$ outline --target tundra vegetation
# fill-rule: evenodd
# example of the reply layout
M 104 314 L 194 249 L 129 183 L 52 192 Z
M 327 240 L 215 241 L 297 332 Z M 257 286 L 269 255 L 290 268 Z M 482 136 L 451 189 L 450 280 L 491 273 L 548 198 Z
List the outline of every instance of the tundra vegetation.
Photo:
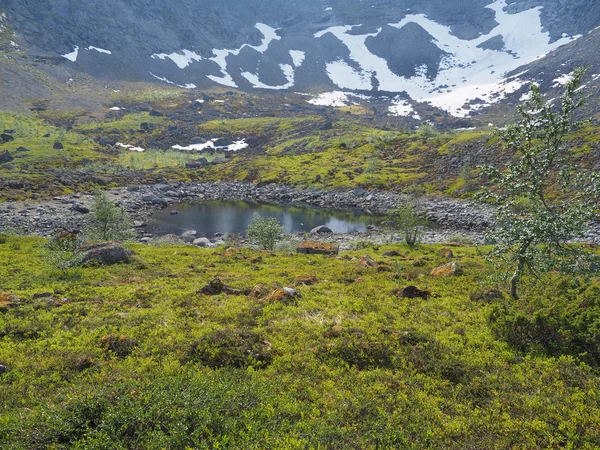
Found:
M 127 448 L 272 448 L 276 449 L 481 448 L 597 448 L 600 437 L 600 279 L 592 272 L 580 277 L 557 270 L 539 270 L 537 284 L 529 277 L 519 277 L 519 296 L 513 296 L 489 276 L 496 270 L 481 256 L 499 247 L 476 248 L 464 241 L 438 245 L 373 244 L 367 241 L 337 256 L 311 255 L 280 251 L 239 248 L 233 240 L 214 250 L 185 245 L 126 244 L 137 256 L 127 264 L 73 266 L 75 238 L 64 234 L 59 241 L 5 232 L 0 243 L 0 449 Z M 162 116 L 124 112 L 94 119 L 85 114 L 1 114 L 2 128 L 16 130 L 8 151 L 14 159 L 0 165 L 3 199 L 21 199 L 85 189 L 162 180 L 238 180 L 287 183 L 312 187 L 410 188 L 418 183 L 426 191 L 472 196 L 471 186 L 483 181 L 479 169 L 463 169 L 475 145 L 491 150 L 480 154 L 496 163 L 507 155 L 496 152 L 502 138 L 481 130 L 458 133 L 393 131 L 364 123 L 348 110 L 327 120 L 317 116 L 236 118 L 219 102 L 223 117 L 194 126 L 186 136 L 235 130 L 235 135 L 264 140 L 249 153 L 239 153 L 219 164 L 197 170 L 151 155 L 129 165 L 129 152 L 98 142 L 103 135 L 157 144 L 174 119 Z M 590 123 L 560 136 L 574 152 L 575 161 L 587 164 L 600 135 L 596 124 Z M 101 226 L 104 218 L 124 217 L 100 194 L 93 213 Z M 523 215 L 544 211 L 533 198 L 520 198 Z M 560 190 L 545 198 L 564 206 Z M 490 194 L 502 195 L 501 185 L 490 184 Z M 101 232 L 102 239 L 124 237 Z M 543 249 L 546 242 L 536 242 L 532 248 Z M 174 101 L 157 92 L 156 99 Z M 553 190 L 561 179 L 551 178 Z

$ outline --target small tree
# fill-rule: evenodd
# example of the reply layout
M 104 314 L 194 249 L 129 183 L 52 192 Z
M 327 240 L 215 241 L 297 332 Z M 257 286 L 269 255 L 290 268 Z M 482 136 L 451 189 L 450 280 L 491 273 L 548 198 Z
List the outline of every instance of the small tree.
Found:
M 277 243 L 282 237 L 284 232 L 284 228 L 277 219 L 272 217 L 266 218 L 262 218 L 258 213 L 254 213 L 250 224 L 247 229 L 247 236 L 250 241 L 261 249 L 273 251 Z
M 61 271 L 64 276 L 68 274 L 71 269 L 79 265 L 82 256 L 77 251 L 82 242 L 80 238 L 76 233 L 59 233 L 53 237 L 48 241 L 43 250 L 44 259 L 53 267 Z
M 425 222 L 418 214 L 418 202 L 413 198 L 406 196 L 398 202 L 396 207 L 388 212 L 386 222 L 392 231 L 399 231 L 402 235 L 407 245 L 412 246 L 416 245 L 421 239 Z
M 121 241 L 133 239 L 135 235 L 133 228 L 133 223 L 127 211 L 110 200 L 105 192 L 97 191 L 94 195 L 94 200 L 91 207 L 92 219 L 85 230 L 86 237 L 92 240 L 116 240 Z
M 596 265 L 591 262 L 595 257 L 581 246 L 572 244 L 572 239 L 585 237 L 587 224 L 593 219 L 600 199 L 600 176 L 576 163 L 570 150 L 565 144 L 565 136 L 579 124 L 574 121 L 574 113 L 585 101 L 579 92 L 584 69 L 576 69 L 566 85 L 558 106 L 544 100 L 537 85 L 531 85 L 529 99 L 517 108 L 518 120 L 513 124 L 497 132 L 505 150 L 510 152 L 511 160 L 505 170 L 485 166 L 481 172 L 491 181 L 491 189 L 485 191 L 484 197 L 497 205 L 497 221 L 495 229 L 487 237 L 495 246 L 487 256 L 488 260 L 501 268 L 506 278 L 510 278 L 511 298 L 518 299 L 518 284 L 526 274 L 536 274 L 552 270 L 575 274 L 593 270 Z

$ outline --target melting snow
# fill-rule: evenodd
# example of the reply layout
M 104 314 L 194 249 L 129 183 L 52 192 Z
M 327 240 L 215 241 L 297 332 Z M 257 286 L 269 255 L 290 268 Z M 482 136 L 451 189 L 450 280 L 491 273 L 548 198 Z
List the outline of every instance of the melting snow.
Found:
M 550 51 L 579 37 L 563 38 L 551 43 L 549 34 L 543 30 L 540 18 L 541 7 L 537 7 L 515 14 L 509 14 L 504 11 L 506 0 L 498 0 L 486 6 L 495 12 L 497 26 L 486 35 L 482 35 L 472 40 L 462 40 L 452 34 L 450 28 L 436 23 L 422 14 L 408 16 L 398 23 L 389 25 L 400 29 L 409 23 L 416 23 L 432 35 L 437 45 L 450 55 L 442 60 L 440 70 L 435 80 L 429 80 L 423 70 L 414 77 L 409 79 L 395 75 L 389 68 L 386 60 L 370 53 L 364 41 L 370 36 L 375 36 L 381 32 L 361 35 L 348 34 L 355 26 L 335 26 L 314 34 L 316 39 L 329 32 L 343 42 L 350 51 L 350 58 L 359 64 L 360 70 L 353 69 L 343 61 L 337 61 L 327 64 L 327 71 L 332 81 L 340 87 L 347 89 L 371 89 L 370 78 L 374 72 L 380 83 L 380 89 L 394 92 L 405 91 L 415 100 L 428 102 L 457 116 L 466 116 L 472 109 L 484 107 L 484 104 L 472 105 L 470 110 L 462 108 L 465 103 L 478 98 L 488 103 L 492 103 L 521 88 L 526 83 L 513 79 L 503 80 L 503 74 L 542 57 Z M 506 51 L 485 50 L 477 46 L 499 34 L 503 36 Z M 460 86 L 446 91 L 441 93 L 437 86 Z
M 89 51 L 94 50 L 98 52 L 103 53 L 110 55 L 113 53 L 111 51 L 96 47 L 92 46 L 90 46 L 85 49 Z
M 291 57 L 293 61 L 294 67 L 298 68 L 304 61 L 305 59 L 305 52 L 297 50 L 290 50 L 289 52 Z
M 163 53 L 157 54 L 153 54 L 152 57 L 154 59 L 159 59 L 164 60 L 168 58 L 174 62 L 180 69 L 184 69 L 194 61 L 201 61 L 203 58 L 199 55 L 189 50 L 184 49 L 181 54 L 176 52 L 169 54 Z
M 227 151 L 236 151 L 244 149 L 248 147 L 248 145 L 244 139 L 238 140 L 227 146 L 219 146 L 214 144 L 221 139 L 219 138 L 213 138 L 204 143 L 197 144 L 193 144 L 188 146 L 184 146 L 176 145 L 172 146 L 173 149 L 184 151 L 202 151 L 208 149 L 215 149 Z
M 61 55 L 65 58 L 73 62 L 76 62 L 78 55 L 79 47 L 77 46 L 75 46 L 75 48 L 73 52 L 67 54 Z
M 291 88 L 294 84 L 295 74 L 294 69 L 292 66 L 284 64 L 280 64 L 280 67 L 284 74 L 287 80 L 286 84 L 277 86 L 267 85 L 261 82 L 256 74 L 245 72 L 240 74 L 251 83 L 252 83 L 254 88 L 271 89 L 286 89 Z
M 143 148 L 127 144 L 119 143 L 115 144 L 116 147 L 124 148 L 131 151 L 139 152 L 143 152 L 146 150 Z
M 409 116 L 416 120 L 420 120 L 421 118 L 419 114 L 415 112 L 412 106 L 408 101 L 404 100 L 398 100 L 389 107 L 389 111 L 392 115 L 408 117 Z
M 222 76 L 218 77 L 213 75 L 208 76 L 211 80 L 223 85 L 231 87 L 238 87 L 227 71 L 227 65 L 226 58 L 231 55 L 237 56 L 241 50 L 247 47 L 251 48 L 263 54 L 268 48 L 272 41 L 282 39 L 275 31 L 279 30 L 262 23 L 258 23 L 254 26 L 263 34 L 263 39 L 260 45 L 254 46 L 247 44 L 242 45 L 239 49 L 214 49 L 213 52 L 216 56 L 209 59 L 217 63 L 221 69 Z
M 119 107 L 113 106 L 115 107 L 111 107 L 110 110 L 115 111 L 119 111 L 122 109 Z
M 564 74 L 559 77 L 555 78 L 553 81 L 553 87 L 557 87 L 566 85 L 567 82 L 571 79 L 572 73 L 568 74 Z
M 308 103 L 319 106 L 329 106 L 338 107 L 345 106 L 348 101 L 349 93 L 344 92 L 340 91 L 335 91 L 333 92 L 323 93 L 312 99 L 308 100 Z
M 173 82 L 164 77 L 161 77 L 156 75 L 151 72 L 149 72 L 153 77 L 159 80 L 175 86 L 178 87 L 186 89 L 195 89 L 198 87 L 194 84 L 190 83 L 188 83 L 184 85 L 180 85 Z

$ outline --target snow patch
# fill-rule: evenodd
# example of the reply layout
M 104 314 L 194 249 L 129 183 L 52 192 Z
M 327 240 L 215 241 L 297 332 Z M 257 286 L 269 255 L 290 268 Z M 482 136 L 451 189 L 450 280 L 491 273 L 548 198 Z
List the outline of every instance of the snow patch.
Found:
M 282 39 L 275 31 L 279 30 L 262 23 L 258 23 L 254 26 L 264 35 L 260 45 L 254 46 L 247 44 L 242 45 L 239 49 L 214 49 L 213 53 L 215 56 L 209 59 L 219 65 L 222 75 L 221 77 L 209 75 L 208 78 L 217 83 L 227 86 L 236 88 L 238 87 L 227 70 L 227 57 L 231 55 L 238 56 L 241 50 L 247 47 L 251 48 L 263 54 L 268 48 L 272 41 Z
M 406 100 L 401 99 L 395 101 L 389 108 L 389 112 L 393 115 L 397 116 L 408 117 L 409 116 L 416 120 L 420 120 L 421 118 L 419 114 L 415 112 L 411 104 Z
M 121 109 L 120 107 L 114 106 L 115 107 L 111 107 L 110 110 L 115 111 L 120 111 Z
M 301 66 L 305 59 L 305 55 L 306 55 L 304 51 L 294 50 L 290 50 L 289 52 L 291 57 L 293 61 L 294 67 L 297 68 Z
M 78 56 L 79 48 L 78 46 L 75 46 L 75 48 L 73 52 L 62 55 L 62 57 L 63 57 L 73 62 L 76 62 Z
M 111 51 L 96 47 L 92 46 L 90 46 L 85 49 L 89 51 L 93 50 L 98 52 L 110 55 L 113 53 Z
M 566 85 L 569 80 L 570 80 L 572 76 L 572 72 L 568 74 L 564 74 L 556 78 L 552 81 L 552 86 L 554 87 L 558 87 Z
M 323 93 L 314 98 L 307 101 L 308 103 L 319 106 L 328 106 L 339 107 L 347 105 L 349 93 L 344 92 L 340 91 L 335 91 L 333 92 Z
M 241 73 L 242 76 L 248 80 L 252 84 L 254 88 L 278 90 L 291 88 L 294 84 L 295 74 L 294 69 L 291 65 L 283 64 L 279 65 L 287 80 L 287 83 L 283 85 L 271 86 L 273 85 L 267 85 L 261 82 L 256 74 L 245 72 Z
M 370 53 L 366 45 L 366 38 L 377 35 L 382 31 L 360 35 L 349 34 L 358 25 L 334 26 L 316 33 L 314 37 L 319 38 L 329 32 L 337 37 L 350 51 L 350 57 L 360 68 L 352 68 L 347 61 L 339 60 L 326 64 L 328 75 L 334 84 L 344 89 L 371 89 L 370 77 L 375 74 L 380 84 L 378 89 L 393 92 L 406 91 L 414 100 L 428 102 L 457 116 L 466 116 L 471 111 L 495 102 L 520 88 L 525 82 L 518 81 L 516 75 L 504 80 L 504 74 L 542 57 L 549 52 L 581 36 L 565 37 L 551 43 L 549 33 L 543 29 L 540 17 L 542 7 L 537 7 L 514 14 L 505 13 L 506 0 L 495 0 L 486 7 L 494 11 L 497 26 L 488 33 L 471 40 L 463 40 L 453 35 L 450 28 L 437 23 L 422 14 L 410 14 L 400 21 L 388 25 L 400 29 L 410 23 L 416 23 L 429 33 L 438 47 L 449 55 L 442 59 L 439 72 L 434 80 L 428 79 L 424 68 L 418 68 L 416 77 L 407 78 L 396 75 L 389 68 L 386 60 Z M 478 46 L 496 35 L 502 35 L 506 47 L 501 51 L 483 49 Z M 465 109 L 461 106 L 475 99 L 479 104 L 474 108 Z M 448 86 L 444 91 L 438 86 Z
M 227 146 L 222 146 L 214 145 L 222 138 L 213 138 L 204 143 L 194 144 L 187 146 L 175 145 L 171 147 L 176 150 L 185 151 L 201 151 L 209 149 L 221 150 L 226 151 L 238 151 L 249 147 L 245 139 L 240 139 Z
M 149 72 L 151 76 L 159 80 L 175 86 L 178 87 L 186 89 L 196 89 L 197 87 L 196 85 L 192 83 L 188 83 L 184 85 L 180 85 L 173 82 L 164 77 L 161 77 L 156 75 L 151 72 Z
M 143 152 L 146 150 L 143 148 L 132 145 L 120 143 L 116 143 L 115 146 L 118 147 L 126 149 L 132 151 L 139 152 Z
M 156 54 L 156 53 L 151 56 L 154 59 L 159 59 L 163 60 L 168 59 L 172 60 L 180 69 L 184 69 L 195 61 L 201 61 L 203 58 L 199 55 L 189 50 L 184 49 L 180 53 L 176 52 L 169 54 L 164 53 Z

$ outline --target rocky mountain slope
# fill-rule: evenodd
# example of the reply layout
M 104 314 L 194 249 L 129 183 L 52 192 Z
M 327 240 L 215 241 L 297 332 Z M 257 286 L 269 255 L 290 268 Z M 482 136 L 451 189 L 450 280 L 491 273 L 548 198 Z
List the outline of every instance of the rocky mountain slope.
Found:
M 366 95 L 387 95 L 391 113 L 419 119 L 417 101 L 459 117 L 468 116 L 515 93 L 522 95 L 533 74 L 518 69 L 569 43 L 583 41 L 600 23 L 600 4 L 591 0 L 518 0 L 465 0 L 454 2 L 439 0 L 309 0 L 301 1 L 261 0 L 184 0 L 180 1 L 138 0 L 104 0 L 91 3 L 68 0 L 5 0 L 1 6 L 3 29 L 13 33 L 4 42 L 5 51 L 25 53 L 64 78 L 71 73 L 85 73 L 102 80 L 149 81 L 193 89 L 219 86 L 244 90 L 286 90 L 327 94 L 314 100 L 323 104 L 340 102 L 340 94 L 331 96 L 330 91 L 348 91 Z M 359 97 L 351 101 L 369 100 Z M 342 103 L 350 101 L 342 96 Z

